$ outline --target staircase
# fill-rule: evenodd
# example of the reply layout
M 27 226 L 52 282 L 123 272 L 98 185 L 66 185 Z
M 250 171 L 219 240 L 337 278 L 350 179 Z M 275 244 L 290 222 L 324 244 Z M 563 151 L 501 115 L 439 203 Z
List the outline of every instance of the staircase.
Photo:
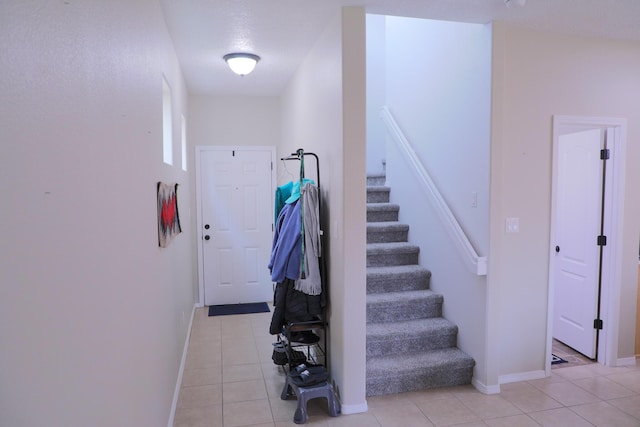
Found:
M 389 204 L 390 188 L 385 186 L 385 175 L 367 177 L 367 377 L 366 382 L 367 396 L 382 395 L 470 383 L 475 362 L 472 358 L 457 348 L 457 326 L 442 317 L 443 296 L 429 290 L 430 272 L 418 264 L 419 247 L 408 243 L 409 226 L 398 222 L 399 205 Z

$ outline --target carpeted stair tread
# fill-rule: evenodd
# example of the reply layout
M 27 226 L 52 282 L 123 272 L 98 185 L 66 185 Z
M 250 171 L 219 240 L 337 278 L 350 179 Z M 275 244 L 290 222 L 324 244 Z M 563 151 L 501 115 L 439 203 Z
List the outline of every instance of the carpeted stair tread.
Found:
M 367 203 L 367 210 L 399 210 L 399 206 L 398 204 L 382 202 L 374 202 L 372 203 Z
M 373 378 L 379 377 L 390 372 L 405 372 L 418 371 L 432 368 L 441 369 L 460 364 L 465 367 L 473 367 L 476 363 L 471 357 L 456 347 L 440 349 L 427 352 L 419 352 L 406 354 L 401 357 L 394 355 L 371 358 L 367 361 L 367 373 Z
M 404 242 L 389 242 L 387 243 L 371 243 L 367 244 L 367 267 L 416 264 L 418 263 L 420 250 L 419 246 Z
M 367 203 L 385 203 L 389 202 L 390 188 L 385 186 L 368 186 L 367 189 L 366 199 Z
M 427 269 L 418 264 L 413 265 L 389 266 L 371 267 L 367 268 L 367 277 L 384 276 L 398 276 L 411 275 L 415 274 L 424 275 L 428 278 L 431 276 L 431 272 Z
M 366 352 L 367 358 L 396 354 L 401 354 L 452 347 L 456 347 L 458 329 L 455 324 L 441 317 L 436 318 L 416 319 L 400 322 L 395 322 L 368 324 L 367 329 L 367 339 Z
M 367 274 L 372 276 L 379 275 L 393 274 L 398 275 L 418 273 L 422 274 L 423 273 L 429 276 L 431 275 L 430 271 L 420 265 L 416 264 L 412 265 L 377 267 L 369 267 L 367 270 Z
M 366 320 L 368 324 L 374 323 L 393 322 L 404 321 L 414 319 L 440 317 L 442 316 L 442 308 L 443 296 L 430 290 L 419 290 L 417 291 L 408 291 L 367 294 L 366 311 Z
M 368 267 L 366 273 L 367 273 L 366 284 L 368 294 L 375 293 L 409 290 L 424 290 L 429 288 L 431 272 L 418 264 L 411 264 L 409 265 L 374 267 Z
M 417 331 L 426 331 L 433 334 L 444 333 L 448 333 L 457 331 L 457 326 L 445 318 L 440 317 L 436 318 L 416 319 L 400 322 L 376 323 L 367 325 L 367 337 L 373 339 L 380 338 L 388 334 L 391 338 L 412 336 Z
M 367 222 L 379 222 L 398 221 L 399 209 L 399 205 L 390 203 L 368 203 L 367 206 L 367 217 L 366 215 Z
M 388 221 L 386 222 L 367 222 L 367 243 L 401 242 L 406 242 L 408 238 L 409 225 L 401 223 L 397 221 Z
M 386 181 L 386 174 L 382 173 L 380 174 L 368 174 L 367 177 L 367 186 L 381 186 L 385 185 Z
M 434 300 L 441 303 L 443 302 L 443 298 L 442 294 L 436 293 L 429 289 L 425 290 L 415 290 L 409 291 L 389 292 L 377 294 L 368 294 L 366 298 L 367 302 L 367 305 L 380 304 L 386 304 L 399 303 L 409 301 L 414 301 Z
M 440 387 L 451 386 L 470 383 L 475 363 L 471 357 L 457 348 L 453 347 L 425 352 L 410 353 L 401 355 L 393 355 L 371 358 L 367 360 L 367 396 L 373 396 Z
M 384 222 L 367 222 L 367 230 L 375 230 L 377 231 L 389 229 L 394 230 L 409 230 L 409 225 L 395 221 L 388 221 Z
M 382 243 L 370 243 L 366 245 L 367 249 L 367 253 L 379 253 L 402 252 L 419 252 L 420 249 L 419 246 L 406 242 L 384 242 Z

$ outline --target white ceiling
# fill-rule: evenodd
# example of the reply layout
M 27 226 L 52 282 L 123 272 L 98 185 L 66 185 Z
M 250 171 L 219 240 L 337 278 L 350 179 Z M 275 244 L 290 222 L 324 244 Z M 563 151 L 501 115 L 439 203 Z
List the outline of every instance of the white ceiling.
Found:
M 332 17 L 339 13 L 341 5 L 365 5 L 367 13 L 480 23 L 486 23 L 496 20 L 509 22 L 543 30 L 640 41 L 640 0 L 527 0 L 524 7 L 506 7 L 503 0 L 236 0 L 160 0 L 190 94 L 278 96 L 308 51 Z M 228 69 L 222 58 L 224 54 L 237 51 L 254 53 L 262 57 L 254 73 L 244 77 L 237 76 Z

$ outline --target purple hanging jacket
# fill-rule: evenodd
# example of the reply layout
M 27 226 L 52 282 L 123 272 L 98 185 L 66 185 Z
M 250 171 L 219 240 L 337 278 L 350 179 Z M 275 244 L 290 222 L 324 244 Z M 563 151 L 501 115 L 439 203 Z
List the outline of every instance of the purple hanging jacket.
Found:
M 272 281 L 278 283 L 283 282 L 285 278 L 296 280 L 300 278 L 301 253 L 302 249 L 301 244 L 301 229 L 299 200 L 294 203 L 286 204 L 280 212 L 276 223 L 274 236 L 272 244 L 272 249 L 270 261 L 268 267 L 271 272 L 271 277 Z

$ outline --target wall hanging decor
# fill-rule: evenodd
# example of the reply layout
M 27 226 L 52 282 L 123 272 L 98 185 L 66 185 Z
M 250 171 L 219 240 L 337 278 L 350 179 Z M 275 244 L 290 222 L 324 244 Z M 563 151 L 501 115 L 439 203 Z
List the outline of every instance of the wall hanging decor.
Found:
M 177 199 L 177 194 L 178 184 L 169 184 L 158 182 L 157 187 L 158 228 L 159 246 L 164 248 L 168 246 L 172 239 L 181 232 L 181 228 L 179 219 Z

